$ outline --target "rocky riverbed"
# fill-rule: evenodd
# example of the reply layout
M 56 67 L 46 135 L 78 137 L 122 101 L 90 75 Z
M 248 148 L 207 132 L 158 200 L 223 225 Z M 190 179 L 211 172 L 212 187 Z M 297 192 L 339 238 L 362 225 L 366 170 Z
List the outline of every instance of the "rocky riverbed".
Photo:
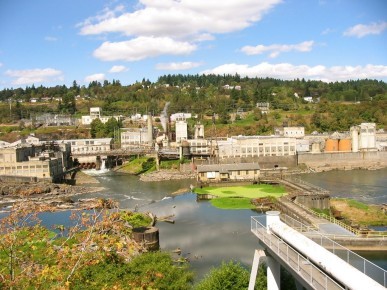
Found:
M 10 209 L 14 203 L 21 202 L 32 202 L 43 210 L 57 210 L 80 209 L 98 207 L 101 203 L 104 207 L 104 202 L 97 199 L 77 199 L 76 196 L 82 194 L 101 191 L 103 187 L 98 186 L 98 182 L 95 179 L 80 172 L 77 178 L 77 185 L 62 184 L 58 184 L 46 182 L 14 182 L 0 181 L 0 211 L 6 211 Z

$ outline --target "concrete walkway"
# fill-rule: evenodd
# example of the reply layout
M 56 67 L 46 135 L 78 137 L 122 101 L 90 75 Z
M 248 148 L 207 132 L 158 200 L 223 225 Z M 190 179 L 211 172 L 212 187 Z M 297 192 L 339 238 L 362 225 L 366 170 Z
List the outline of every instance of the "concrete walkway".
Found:
M 321 234 L 330 235 L 353 236 L 357 236 L 351 232 L 336 224 L 330 222 L 323 218 L 320 218 L 312 214 L 308 211 L 286 198 L 281 198 L 280 203 L 291 211 L 293 214 L 306 220 L 311 224 L 316 227 Z
M 325 223 L 318 224 L 319 231 L 321 234 L 330 235 L 353 236 L 357 236 L 355 234 L 340 226 L 336 224 L 331 223 L 325 220 L 324 221 Z

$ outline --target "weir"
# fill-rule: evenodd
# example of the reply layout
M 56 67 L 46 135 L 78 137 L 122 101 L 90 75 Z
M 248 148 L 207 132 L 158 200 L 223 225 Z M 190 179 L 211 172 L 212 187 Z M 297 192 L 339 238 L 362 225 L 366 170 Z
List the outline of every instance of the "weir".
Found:
M 282 266 L 295 278 L 298 290 L 302 286 L 308 289 L 384 289 L 387 285 L 387 272 L 381 268 L 364 259 L 361 260 L 360 265 L 352 265 L 340 256 L 318 244 L 284 223 L 280 219 L 280 212 L 276 211 L 268 211 L 265 216 L 251 217 L 251 231 L 259 238 L 260 244 L 265 249 L 262 251 L 255 250 L 253 265 L 250 278 L 249 289 L 254 289 L 255 281 L 259 264 L 265 257 L 267 261 L 268 271 L 267 280 L 269 290 L 276 290 L 280 289 L 279 267 Z M 346 249 L 345 254 L 348 257 L 354 253 Z M 304 230 L 309 230 L 306 226 Z

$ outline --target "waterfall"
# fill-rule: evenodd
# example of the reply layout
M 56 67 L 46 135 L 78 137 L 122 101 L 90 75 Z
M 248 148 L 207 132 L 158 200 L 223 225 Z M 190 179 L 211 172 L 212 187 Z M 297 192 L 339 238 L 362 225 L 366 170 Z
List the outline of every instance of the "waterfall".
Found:
M 105 165 L 106 159 L 102 159 L 101 161 L 101 165 L 100 169 L 101 171 L 105 171 L 106 169 L 106 163 Z

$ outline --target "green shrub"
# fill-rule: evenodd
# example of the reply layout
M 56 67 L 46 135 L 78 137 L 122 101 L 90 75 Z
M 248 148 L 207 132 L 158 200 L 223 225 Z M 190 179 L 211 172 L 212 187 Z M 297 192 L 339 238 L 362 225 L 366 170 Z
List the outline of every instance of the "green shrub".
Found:
M 162 252 L 148 252 L 134 257 L 128 264 L 113 256 L 97 264 L 88 266 L 81 270 L 76 281 L 74 281 L 72 289 L 114 289 L 115 286 L 118 289 L 190 289 L 193 281 L 193 274 L 188 270 L 187 266 L 181 266 L 177 267 L 168 253 Z
M 144 227 L 149 226 L 152 220 L 151 217 L 145 214 L 141 213 L 136 213 L 125 211 L 121 211 L 120 214 L 121 219 L 127 222 L 135 228 L 138 227 Z
M 243 267 L 238 263 L 231 261 L 227 263 L 223 262 L 220 267 L 216 268 L 212 268 L 209 273 L 205 276 L 203 280 L 198 283 L 195 288 L 197 290 L 228 290 L 226 289 L 235 290 L 242 289 L 244 290 L 248 288 L 249 280 L 249 272 Z
M 149 171 L 156 166 L 156 162 L 154 158 L 149 158 L 144 162 L 142 164 L 142 173 L 145 172 Z

